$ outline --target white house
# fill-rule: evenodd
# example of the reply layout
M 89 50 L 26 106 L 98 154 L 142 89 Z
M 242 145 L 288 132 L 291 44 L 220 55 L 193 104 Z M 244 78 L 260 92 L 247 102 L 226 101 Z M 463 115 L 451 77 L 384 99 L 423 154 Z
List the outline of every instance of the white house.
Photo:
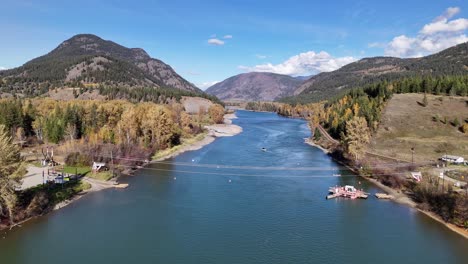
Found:
M 459 156 L 449 155 L 443 155 L 441 159 L 443 161 L 449 162 L 451 163 L 460 164 L 464 163 L 464 158 Z
M 94 162 L 93 163 L 92 168 L 93 172 L 100 172 L 98 171 L 103 170 L 107 168 L 106 163 Z

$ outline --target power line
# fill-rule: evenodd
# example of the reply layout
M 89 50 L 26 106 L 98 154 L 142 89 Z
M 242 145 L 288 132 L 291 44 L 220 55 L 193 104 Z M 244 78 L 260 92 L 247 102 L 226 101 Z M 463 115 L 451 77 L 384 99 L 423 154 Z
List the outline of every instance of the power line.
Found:
M 212 164 L 204 164 L 185 162 L 177 162 L 155 161 L 151 161 L 150 164 L 172 165 L 190 167 L 204 168 L 227 169 L 237 169 L 254 170 L 287 171 L 334 171 L 342 169 L 349 169 L 345 166 L 329 167 L 316 166 L 302 167 L 288 167 L 266 166 L 238 166 L 234 165 Z M 397 168 L 403 168 L 409 166 L 410 164 L 383 163 L 376 166 L 366 167 L 366 169 L 374 169 Z M 148 160 L 139 159 L 135 158 L 121 157 L 113 157 L 114 159 L 130 161 L 148 163 Z M 110 158 L 112 157 L 101 155 L 95 155 L 98 157 Z
M 144 167 L 140 170 L 161 171 L 170 172 L 183 173 L 198 174 L 211 175 L 228 176 L 251 177 L 258 177 L 281 178 L 330 178 L 353 177 L 357 177 L 360 175 L 352 174 L 341 174 L 335 176 L 325 175 L 273 175 L 263 174 L 265 175 L 257 174 L 250 174 L 234 173 L 214 172 L 194 171 L 180 170 L 170 169 L 166 169 L 152 168 Z M 387 174 L 373 174 L 373 176 L 382 176 Z M 132 166 L 126 165 L 120 165 L 124 167 L 132 168 Z M 393 173 L 398 174 L 404 175 L 406 173 Z

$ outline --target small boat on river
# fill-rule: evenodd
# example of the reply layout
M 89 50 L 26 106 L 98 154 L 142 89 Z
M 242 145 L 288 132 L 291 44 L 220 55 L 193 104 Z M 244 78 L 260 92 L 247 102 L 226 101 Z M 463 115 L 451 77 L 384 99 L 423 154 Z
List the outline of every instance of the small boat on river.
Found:
M 345 187 L 340 186 L 330 187 L 329 190 L 329 195 L 326 196 L 326 199 L 331 199 L 340 197 L 352 199 L 358 199 L 356 198 L 363 199 L 367 199 L 369 194 L 364 192 L 363 190 L 359 190 L 355 188 L 356 187 L 349 185 L 343 186 Z

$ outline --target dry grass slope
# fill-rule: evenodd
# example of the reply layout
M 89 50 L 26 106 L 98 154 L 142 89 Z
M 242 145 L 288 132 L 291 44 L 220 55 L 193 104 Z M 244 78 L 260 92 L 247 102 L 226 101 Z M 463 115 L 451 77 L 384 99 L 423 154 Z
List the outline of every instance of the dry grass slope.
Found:
M 452 124 L 456 117 L 462 125 L 468 117 L 468 97 L 455 97 L 427 95 L 428 104 L 425 108 L 422 104 L 423 100 L 423 94 L 395 94 L 386 107 L 382 114 L 382 121 L 369 147 L 369 151 L 379 154 L 403 160 L 411 161 L 411 147 L 415 147 L 415 153 L 414 158 L 415 162 L 424 162 L 430 160 L 436 160 L 446 153 L 449 154 L 463 156 L 468 159 L 468 135 L 463 133 Z M 444 123 L 445 118 L 447 120 L 445 125 Z

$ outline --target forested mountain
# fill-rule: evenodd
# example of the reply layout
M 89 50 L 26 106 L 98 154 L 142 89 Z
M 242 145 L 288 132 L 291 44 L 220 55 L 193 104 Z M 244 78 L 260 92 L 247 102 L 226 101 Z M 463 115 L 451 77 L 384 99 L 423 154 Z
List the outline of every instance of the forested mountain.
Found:
M 216 96 L 222 100 L 260 101 L 272 101 L 287 96 L 293 95 L 293 93 L 302 82 L 301 78 L 296 78 L 286 75 L 263 72 L 252 72 L 237 75 L 229 78 L 210 87 L 205 91 L 208 93 Z
M 355 87 L 361 87 L 370 84 L 386 81 L 391 81 L 411 77 L 435 77 L 447 75 L 464 75 L 468 74 L 468 43 L 463 43 L 440 52 L 426 57 L 405 59 L 390 57 L 381 57 L 365 58 L 353 63 L 346 65 L 335 71 L 321 73 L 312 77 L 303 83 L 295 92 L 295 98 L 289 98 L 285 100 L 290 101 L 311 102 L 333 97 Z
M 127 48 L 111 41 L 104 40 L 95 35 L 87 34 L 79 34 L 65 41 L 56 48 L 47 54 L 32 60 L 17 68 L 4 71 L 0 71 L 0 86 L 3 92 L 11 92 L 29 94 L 40 94 L 52 88 L 65 86 L 84 87 L 103 85 L 108 86 L 131 87 L 135 86 L 161 88 L 174 88 L 185 91 L 202 93 L 202 91 L 176 73 L 170 66 L 159 60 L 150 57 L 142 48 Z

